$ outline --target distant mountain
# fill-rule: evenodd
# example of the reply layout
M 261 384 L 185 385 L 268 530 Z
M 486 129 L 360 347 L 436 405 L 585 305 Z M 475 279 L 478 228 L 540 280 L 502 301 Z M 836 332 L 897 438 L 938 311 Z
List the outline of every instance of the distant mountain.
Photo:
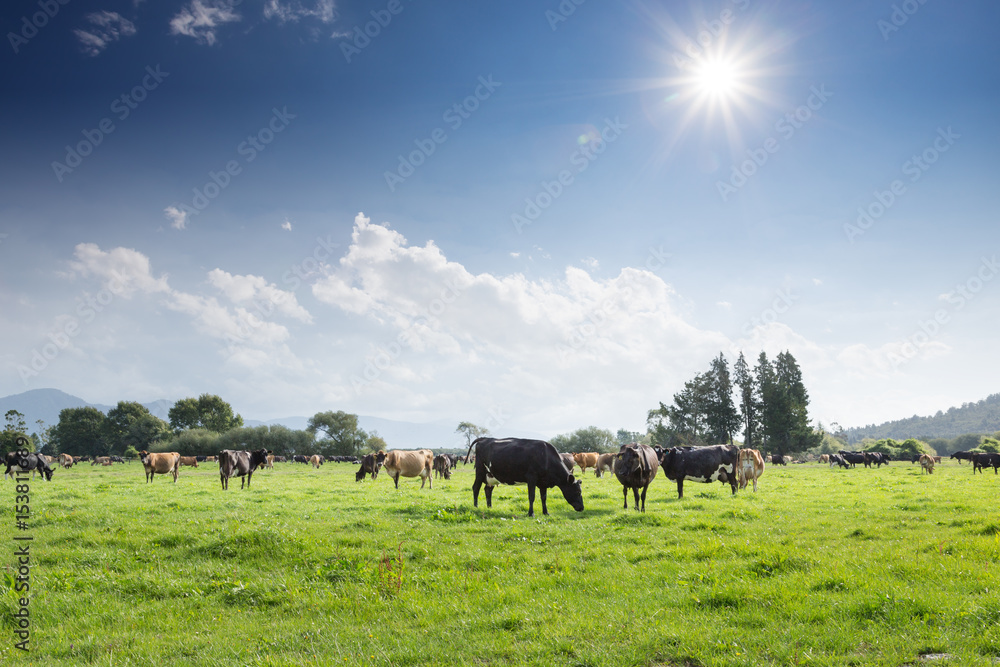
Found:
M 377 432 L 392 449 L 448 449 L 465 447 L 465 438 L 455 431 L 459 420 L 452 421 L 444 420 L 427 423 L 406 422 L 361 415 L 359 419 L 359 426 L 367 432 Z M 58 424 L 60 411 L 67 408 L 93 407 L 107 414 L 114 406 L 89 403 L 83 399 L 55 389 L 38 389 L 0 398 L 0 416 L 13 408 L 24 415 L 30 433 L 38 430 L 36 419 L 42 419 L 46 427 Z M 297 416 L 274 419 L 265 421 L 250 419 L 244 415 L 244 422 L 247 426 L 270 425 L 282 425 L 295 430 L 305 430 L 309 417 Z M 166 421 L 174 401 L 162 399 L 143 404 L 154 415 Z M 511 430 L 504 430 L 500 435 L 513 437 L 544 438 L 536 433 Z
M 55 389 L 37 389 L 0 398 L 0 416 L 13 409 L 24 415 L 29 433 L 39 430 L 36 420 L 41 419 L 47 428 L 58 423 L 60 411 L 67 408 L 94 407 L 106 414 L 113 406 L 89 403 L 83 399 Z M 173 401 L 158 400 L 144 405 L 152 414 L 165 420 Z
M 851 428 L 844 431 L 850 443 L 856 443 L 865 438 L 883 439 L 890 438 L 901 440 L 908 438 L 953 438 L 967 433 L 990 434 L 1000 430 L 1000 394 L 994 394 L 977 402 L 964 404 L 960 407 L 952 407 L 945 411 L 938 411 L 935 415 L 923 417 L 915 415 L 910 418 L 886 422 L 878 425 Z

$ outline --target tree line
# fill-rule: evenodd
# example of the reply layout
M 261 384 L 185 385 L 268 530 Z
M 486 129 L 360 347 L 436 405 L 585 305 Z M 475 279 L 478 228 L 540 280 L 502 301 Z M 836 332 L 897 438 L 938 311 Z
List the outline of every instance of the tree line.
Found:
M 743 446 L 781 455 L 807 451 L 820 445 L 823 439 L 822 432 L 810 426 L 808 414 L 809 396 L 804 385 L 800 368 L 793 355 L 787 351 L 779 353 L 772 363 L 765 352 L 761 352 L 754 367 L 750 367 L 741 351 L 731 374 L 728 361 L 722 353 L 711 361 L 709 369 L 686 382 L 682 390 L 674 395 L 670 406 L 662 402 L 647 413 L 647 425 L 651 443 L 667 447 L 692 445 L 733 444 L 737 436 L 741 436 Z

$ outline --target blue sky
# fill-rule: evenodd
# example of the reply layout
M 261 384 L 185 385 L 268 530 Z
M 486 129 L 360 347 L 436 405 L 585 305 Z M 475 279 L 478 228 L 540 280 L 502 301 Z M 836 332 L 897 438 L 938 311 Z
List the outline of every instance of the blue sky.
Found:
M 803 367 L 815 419 L 851 426 L 934 411 L 995 393 L 998 358 L 991 353 L 1000 299 L 996 177 L 999 9 L 994 3 L 893 2 L 555 2 L 459 3 L 212 0 L 39 3 L 7 3 L 3 17 L 0 185 L 0 395 L 51 385 L 98 403 L 220 393 L 245 415 L 262 419 L 334 409 L 398 419 L 488 421 L 549 436 L 588 425 L 642 429 L 646 411 L 665 401 L 716 355 L 791 350 Z

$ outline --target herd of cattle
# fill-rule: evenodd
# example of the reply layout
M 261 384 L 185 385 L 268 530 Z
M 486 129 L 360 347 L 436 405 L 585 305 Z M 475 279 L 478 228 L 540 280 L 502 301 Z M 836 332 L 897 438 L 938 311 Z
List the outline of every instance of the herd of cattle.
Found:
M 328 461 L 360 464 L 355 480 L 361 482 L 368 474 L 377 479 L 380 470 L 387 472 L 398 490 L 400 477 L 421 477 L 421 487 L 432 487 L 432 473 L 448 480 L 459 461 L 475 462 L 475 478 L 472 486 L 474 506 L 478 507 L 479 492 L 485 484 L 486 507 L 492 507 L 492 489 L 499 484 L 528 486 L 529 516 L 533 516 L 536 488 L 540 496 L 543 514 L 547 514 L 547 490 L 558 487 L 567 501 L 577 512 L 584 509 L 580 480 L 574 476 L 574 468 L 593 469 L 598 478 L 611 471 L 623 486 L 624 508 L 628 509 L 628 491 L 632 490 L 635 509 L 644 512 L 647 489 L 661 468 L 667 479 L 677 484 L 678 498 L 683 498 L 684 481 L 729 483 L 733 494 L 752 483 L 755 493 L 767 459 L 774 465 L 787 465 L 792 459 L 776 455 L 768 457 L 753 449 L 742 449 L 734 445 L 660 448 L 634 442 L 621 447 L 617 453 L 560 453 L 547 441 L 512 438 L 479 438 L 472 442 L 465 457 L 434 453 L 429 449 L 380 451 L 360 458 L 345 456 L 332 457 L 295 455 L 291 460 L 318 468 Z M 264 449 L 252 451 L 223 449 L 218 456 L 182 456 L 177 452 L 161 453 L 139 452 L 139 458 L 145 470 L 147 483 L 157 474 L 171 475 L 176 483 L 180 466 L 198 467 L 199 463 L 218 463 L 221 486 L 225 491 L 231 478 L 241 477 L 241 489 L 250 486 L 253 472 L 289 460 Z M 52 463 L 67 468 L 83 462 L 107 466 L 126 461 L 121 457 L 75 457 L 65 454 L 55 457 L 32 453 L 22 457 L 13 452 L 7 454 L 5 477 L 15 472 L 38 472 L 48 481 L 53 477 Z M 889 456 L 879 452 L 841 452 L 820 456 L 818 462 L 845 468 L 889 465 Z M 949 458 L 971 461 L 974 474 L 986 468 L 1000 469 L 1000 454 L 959 451 Z M 924 454 L 903 459 L 920 464 L 922 471 L 931 474 L 941 457 Z

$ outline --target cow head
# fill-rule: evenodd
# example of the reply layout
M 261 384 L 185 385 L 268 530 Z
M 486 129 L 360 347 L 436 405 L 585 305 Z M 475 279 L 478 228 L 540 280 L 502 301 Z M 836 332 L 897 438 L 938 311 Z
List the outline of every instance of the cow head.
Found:
M 267 450 L 262 448 L 262 449 L 250 452 L 250 469 L 254 470 L 259 466 L 265 465 L 267 460 L 267 456 L 270 452 Z
M 641 471 L 642 463 L 637 446 L 623 445 L 617 455 L 616 471 L 620 472 L 623 477 L 628 477 Z
M 46 481 L 51 481 L 53 474 L 53 470 L 48 465 L 43 462 L 42 465 L 43 465 L 42 472 L 43 476 L 45 477 Z
M 580 480 L 575 479 L 574 475 L 571 474 L 565 483 L 559 486 L 567 502 L 577 511 L 583 511 L 584 507 Z

